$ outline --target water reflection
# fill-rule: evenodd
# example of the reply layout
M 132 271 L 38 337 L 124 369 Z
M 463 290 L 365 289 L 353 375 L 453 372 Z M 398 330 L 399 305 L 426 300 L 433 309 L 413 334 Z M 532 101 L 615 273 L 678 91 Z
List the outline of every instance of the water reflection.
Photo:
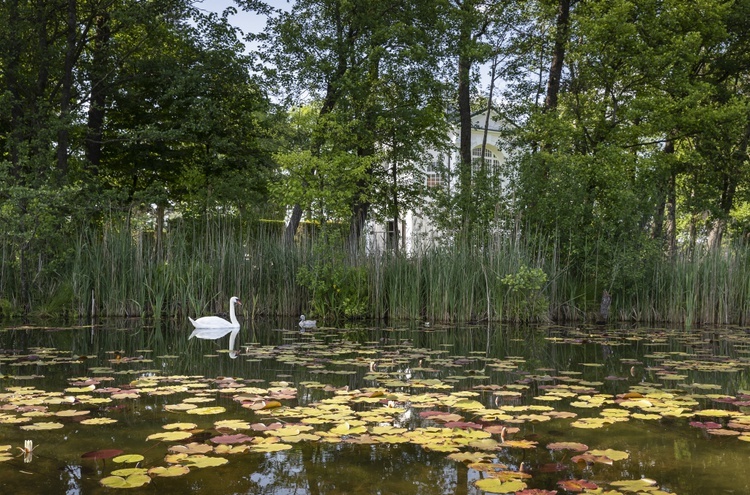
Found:
M 236 359 L 240 353 L 235 348 L 235 342 L 240 330 L 240 326 L 236 327 L 212 328 L 195 328 L 187 339 L 189 340 L 193 338 L 208 340 L 217 340 L 231 333 L 228 346 L 229 358 Z
M 79 458 L 83 452 L 108 448 L 146 455 L 144 466 L 163 465 L 167 445 L 144 441 L 168 422 L 195 421 L 203 431 L 212 429 L 215 418 L 190 416 L 184 412 L 165 412 L 165 407 L 183 399 L 182 392 L 166 395 L 147 380 L 151 377 L 196 377 L 190 385 L 204 391 L 194 397 L 228 409 L 224 419 L 262 420 L 220 387 L 230 383 L 217 377 L 234 377 L 233 387 L 297 387 L 297 397 L 284 403 L 290 407 L 317 405 L 353 389 L 367 390 L 385 386 L 394 394 L 437 393 L 416 386 L 432 379 L 448 386 L 445 394 L 462 392 L 491 409 L 498 404 L 537 405 L 552 387 L 581 387 L 579 394 L 606 396 L 614 409 L 616 397 L 636 386 L 659 388 L 661 392 L 700 402 L 705 407 L 726 407 L 719 401 L 750 389 L 747 370 L 750 345 L 743 329 L 705 329 L 691 333 L 639 328 L 604 329 L 552 327 L 535 328 L 410 326 L 328 329 L 299 333 L 297 320 L 259 323 L 250 334 L 225 329 L 185 339 L 185 325 L 174 322 L 153 323 L 117 320 L 88 328 L 67 329 L 58 327 L 9 329 L 0 332 L 0 372 L 4 376 L 1 413 L 24 419 L 29 412 L 56 416 L 33 421 L 65 422 L 61 431 L 23 431 L 18 424 L 0 423 L 4 443 L 23 446 L 26 439 L 35 442 L 34 463 L 24 466 L 22 457 L 0 464 L 7 491 L 27 492 L 31 478 L 20 472 L 34 470 L 34 492 L 103 492 L 97 481 L 117 467 L 88 465 Z M 726 492 L 750 493 L 750 476 L 744 468 L 750 446 L 733 438 L 718 437 L 688 425 L 689 418 L 663 418 L 656 421 L 633 419 L 596 430 L 572 429 L 570 418 L 522 422 L 515 438 L 538 442 L 538 449 L 498 449 L 497 460 L 517 472 L 522 463 L 532 469 L 531 488 L 553 489 L 562 478 L 606 480 L 653 478 L 664 488 L 683 495 Z M 195 470 L 179 480 L 158 479 L 159 489 L 175 492 L 194 490 L 211 493 L 220 485 L 222 493 L 314 494 L 373 493 L 435 494 L 480 493 L 471 483 L 486 475 L 415 444 L 302 443 L 280 454 L 233 454 L 227 467 Z M 572 463 L 569 455 L 543 448 L 550 442 L 574 440 L 598 449 L 615 449 L 629 453 L 629 458 L 610 465 Z M 31 387 L 77 398 L 75 404 L 38 404 L 45 410 L 32 410 L 9 401 L 6 394 L 21 394 L 15 387 Z M 55 414 L 73 407 L 91 409 L 90 415 L 118 420 L 111 426 L 88 426 Z M 426 423 L 415 405 L 393 420 L 412 432 Z M 230 360 L 196 343 L 195 338 L 217 340 L 229 335 Z M 136 396 L 98 405 L 84 401 L 102 398 L 108 387 Z M 555 403 L 555 410 L 584 416 L 593 414 L 564 400 Z M 66 390 L 86 387 L 89 379 L 96 389 L 85 393 Z M 519 395 L 494 395 L 499 390 Z M 465 420 L 479 420 L 468 413 Z

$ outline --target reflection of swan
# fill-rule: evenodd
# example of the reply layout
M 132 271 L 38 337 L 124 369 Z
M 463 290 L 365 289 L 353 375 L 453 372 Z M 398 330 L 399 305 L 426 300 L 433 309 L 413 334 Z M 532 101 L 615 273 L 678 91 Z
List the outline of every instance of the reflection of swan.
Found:
M 197 330 L 202 329 L 228 329 L 228 331 L 221 336 L 225 335 L 231 328 L 239 328 L 239 323 L 235 314 L 235 303 L 241 305 L 241 303 L 237 297 L 232 297 L 230 300 L 230 321 L 217 316 L 208 316 L 199 318 L 196 320 L 189 318 L 190 321 Z M 193 332 L 193 336 L 200 338 L 214 338 L 212 337 L 200 337 Z
M 299 326 L 303 329 L 311 329 L 316 328 L 316 325 L 317 321 L 315 320 L 309 320 L 305 319 L 305 315 L 303 313 L 300 317 Z
M 239 324 L 237 327 L 215 328 L 196 328 L 190 335 L 188 339 L 192 339 L 194 337 L 199 339 L 216 340 L 231 332 L 229 344 L 229 354 L 230 358 L 234 359 L 238 357 L 239 353 L 238 351 L 234 350 L 235 341 L 240 329 Z

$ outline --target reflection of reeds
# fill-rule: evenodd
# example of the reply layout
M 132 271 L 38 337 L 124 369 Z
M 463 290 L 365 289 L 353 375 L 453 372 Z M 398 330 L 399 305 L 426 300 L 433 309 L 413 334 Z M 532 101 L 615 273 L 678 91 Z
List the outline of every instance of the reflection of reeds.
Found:
M 615 262 L 600 256 L 595 249 L 571 256 L 572 248 L 559 245 L 554 238 L 511 232 L 447 246 L 432 246 L 407 255 L 390 252 L 335 256 L 317 249 L 309 225 L 300 242 L 290 247 L 282 245 L 280 233 L 284 224 L 263 223 L 225 214 L 199 218 L 172 220 L 158 250 L 152 229 L 111 220 L 98 228 L 84 228 L 71 243 L 74 248 L 69 261 L 60 262 L 58 270 L 41 272 L 34 284 L 34 311 L 52 313 L 64 311 L 85 315 L 180 317 L 227 311 L 228 298 L 235 294 L 244 300 L 246 316 L 310 314 L 314 294 L 297 282 L 301 267 L 314 267 L 326 263 L 346 264 L 364 270 L 366 275 L 345 279 L 364 286 L 351 293 L 366 295 L 368 317 L 431 321 L 470 321 L 536 319 L 581 320 L 597 310 L 603 288 L 612 292 L 612 319 L 662 321 L 691 325 L 701 323 L 746 323 L 750 318 L 750 247 L 741 245 L 677 255 L 671 259 L 658 254 L 643 255 L 637 273 L 612 267 Z M 519 272 L 521 267 L 542 268 L 547 280 L 539 290 L 512 291 L 502 278 Z M 0 239 L 0 254 L 5 261 L 0 269 L 0 287 L 5 295 L 18 293 L 19 280 L 12 268 L 13 245 Z M 0 298 L 0 308 L 5 314 L 12 298 Z M 546 306 L 541 312 L 534 309 L 539 300 Z

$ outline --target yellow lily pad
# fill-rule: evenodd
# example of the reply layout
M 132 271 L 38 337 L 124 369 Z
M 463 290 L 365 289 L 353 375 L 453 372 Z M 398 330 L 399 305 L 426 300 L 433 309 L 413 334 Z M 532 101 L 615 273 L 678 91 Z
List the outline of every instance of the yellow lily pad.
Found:
M 526 488 L 526 483 L 520 480 L 504 481 L 492 478 L 485 478 L 487 479 L 482 479 L 475 482 L 476 487 L 488 493 L 499 493 L 503 494 L 507 493 L 511 493 L 522 490 Z
M 186 422 L 184 423 L 173 423 L 167 424 L 162 426 L 163 429 L 170 430 L 192 430 L 197 428 L 197 425 L 194 423 L 190 423 Z
M 105 425 L 115 423 L 119 420 L 111 418 L 90 418 L 80 421 L 80 424 L 87 425 Z
M 116 457 L 112 459 L 113 462 L 120 463 L 135 463 L 140 462 L 145 459 L 143 455 L 137 454 L 127 454 L 125 455 L 121 455 Z
M 203 415 L 210 415 L 221 414 L 227 411 L 225 408 L 220 406 L 214 406 L 212 407 L 207 407 L 191 409 L 187 411 L 188 414 Z
M 149 476 L 141 474 L 135 474 L 125 478 L 118 476 L 108 476 L 99 481 L 104 486 L 110 488 L 136 488 L 144 485 L 150 483 L 151 479 Z
M 165 432 L 153 434 L 148 436 L 145 440 L 173 441 L 177 441 L 184 440 L 191 437 L 192 433 L 184 431 L 172 431 L 170 432 Z
M 24 425 L 20 427 L 23 430 L 29 431 L 33 431 L 50 430 L 63 428 L 63 424 L 55 422 L 41 422 L 28 425 Z

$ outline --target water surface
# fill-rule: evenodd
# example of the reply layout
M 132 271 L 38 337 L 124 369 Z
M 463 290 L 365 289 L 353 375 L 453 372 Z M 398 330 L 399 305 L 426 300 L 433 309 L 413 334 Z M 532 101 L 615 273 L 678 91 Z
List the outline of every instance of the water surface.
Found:
M 475 482 L 494 475 L 468 459 L 451 458 L 451 454 L 484 454 L 484 464 L 503 464 L 492 471 L 531 474 L 522 479 L 528 489 L 563 490 L 560 481 L 583 480 L 609 490 L 631 493 L 613 482 L 646 478 L 662 492 L 685 494 L 750 493 L 749 442 L 744 441 L 750 397 L 748 343 L 744 328 L 717 328 L 689 331 L 660 328 L 424 326 L 408 323 L 386 327 L 325 328 L 303 333 L 293 321 L 244 323 L 238 339 L 240 356 L 232 360 L 226 348 L 229 339 L 188 341 L 189 323 L 109 320 L 92 326 L 10 325 L 0 331 L 0 445 L 11 446 L 0 467 L 6 493 L 105 493 L 114 490 L 100 484 L 116 470 L 131 467 L 151 468 L 186 463 L 170 456 L 170 447 L 192 443 L 217 448 L 216 438 L 243 434 L 249 441 L 225 444 L 230 448 L 256 445 L 259 440 L 274 437 L 273 432 L 216 427 L 219 421 L 235 420 L 254 425 L 300 425 L 300 431 L 319 438 L 288 441 L 292 448 L 277 452 L 206 453 L 229 462 L 218 467 L 192 467 L 180 477 L 149 476 L 151 482 L 130 493 L 180 492 L 276 494 L 484 494 Z M 146 439 L 177 423 L 194 423 L 189 438 L 177 441 Z M 144 456 L 137 465 L 81 456 L 106 449 Z M 566 442 L 585 444 L 587 451 L 558 450 L 547 446 Z M 36 445 L 30 460 L 18 455 L 26 439 Z M 609 449 L 627 457 L 613 460 L 590 453 Z M 184 407 L 224 409 L 207 415 L 191 414 Z M 463 438 L 481 430 L 493 445 Z M 38 431 L 27 426 L 47 423 L 62 427 Z M 85 424 L 96 417 L 117 420 L 110 424 Z M 510 427 L 503 443 L 497 428 Z M 331 413 L 318 423 L 320 407 Z M 431 444 L 420 432 L 438 435 Z M 431 419 L 441 412 L 455 417 Z M 382 432 L 394 427 L 392 437 Z

